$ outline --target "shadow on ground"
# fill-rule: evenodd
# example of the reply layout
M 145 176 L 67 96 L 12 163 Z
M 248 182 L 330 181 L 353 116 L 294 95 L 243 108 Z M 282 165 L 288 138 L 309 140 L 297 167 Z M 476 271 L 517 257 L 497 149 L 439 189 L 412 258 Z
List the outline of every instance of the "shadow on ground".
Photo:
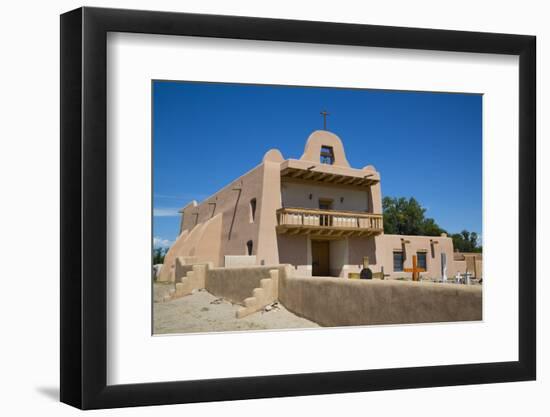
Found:
M 59 401 L 60 393 L 59 387 L 49 386 L 51 387 L 37 387 L 36 390 L 38 392 L 44 396 L 54 401 Z

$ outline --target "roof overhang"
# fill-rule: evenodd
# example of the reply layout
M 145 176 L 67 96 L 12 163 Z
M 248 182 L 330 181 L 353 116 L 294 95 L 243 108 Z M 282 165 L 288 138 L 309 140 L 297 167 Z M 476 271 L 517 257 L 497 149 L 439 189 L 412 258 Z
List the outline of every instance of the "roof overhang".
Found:
M 367 187 L 377 183 L 381 180 L 377 171 L 368 169 L 356 169 L 347 167 L 317 163 L 313 163 L 309 161 L 289 159 L 281 163 L 281 178 L 289 180 L 302 180 L 320 183 L 361 187 Z

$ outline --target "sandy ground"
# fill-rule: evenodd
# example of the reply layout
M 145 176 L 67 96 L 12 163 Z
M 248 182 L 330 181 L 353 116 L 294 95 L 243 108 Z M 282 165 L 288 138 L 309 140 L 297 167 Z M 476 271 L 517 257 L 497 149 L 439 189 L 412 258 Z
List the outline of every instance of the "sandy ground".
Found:
M 281 304 L 277 304 L 269 311 L 262 310 L 241 319 L 236 319 L 236 312 L 239 307 L 223 299 L 219 299 L 203 289 L 187 296 L 162 303 L 163 294 L 167 294 L 172 285 L 160 284 L 154 284 L 154 303 L 153 308 L 154 334 L 206 332 L 277 329 L 302 328 L 320 327 L 315 323 L 297 316 L 285 309 Z

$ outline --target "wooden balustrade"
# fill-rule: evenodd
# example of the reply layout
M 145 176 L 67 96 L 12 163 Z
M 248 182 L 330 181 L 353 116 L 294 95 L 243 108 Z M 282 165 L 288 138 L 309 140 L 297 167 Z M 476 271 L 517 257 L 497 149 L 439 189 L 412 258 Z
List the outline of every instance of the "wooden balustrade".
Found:
M 324 236 L 332 236 L 336 237 L 357 235 L 358 236 L 380 234 L 383 229 L 383 219 L 381 214 L 376 214 L 359 212 L 328 210 L 324 210 L 301 208 L 282 208 L 277 211 L 278 226 L 277 226 L 279 233 L 300 234 L 316 234 Z

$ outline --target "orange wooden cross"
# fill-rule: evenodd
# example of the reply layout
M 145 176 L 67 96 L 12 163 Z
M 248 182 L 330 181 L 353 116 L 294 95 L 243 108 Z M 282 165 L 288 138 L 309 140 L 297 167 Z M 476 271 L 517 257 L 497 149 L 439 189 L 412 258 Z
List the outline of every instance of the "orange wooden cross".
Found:
M 405 268 L 404 271 L 407 272 L 411 272 L 412 274 L 412 280 L 415 281 L 419 281 L 420 276 L 419 272 L 426 272 L 426 269 L 417 267 L 417 257 L 418 256 L 414 255 L 412 260 L 413 266 L 412 268 Z

